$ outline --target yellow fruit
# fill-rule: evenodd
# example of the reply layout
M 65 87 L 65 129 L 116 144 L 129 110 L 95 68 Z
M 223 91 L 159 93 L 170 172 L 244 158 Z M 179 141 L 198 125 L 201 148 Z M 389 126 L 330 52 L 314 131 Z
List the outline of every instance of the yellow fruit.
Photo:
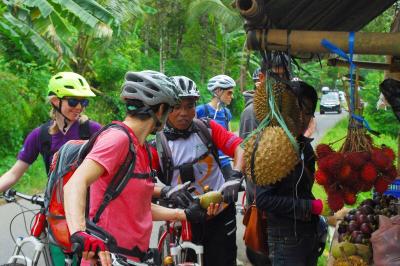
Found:
M 361 257 L 352 255 L 354 256 L 345 257 L 337 259 L 335 261 L 333 265 L 334 266 L 368 266 L 368 265 Z
M 207 209 L 211 203 L 217 204 L 215 203 L 221 203 L 223 199 L 221 193 L 217 191 L 210 191 L 200 196 L 200 204 L 203 209 Z
M 335 243 L 332 247 L 331 252 L 333 257 L 337 259 L 343 257 L 351 256 L 356 254 L 357 250 L 356 246 L 353 244 L 346 241 L 339 243 Z
M 355 244 L 357 251 L 357 255 L 361 257 L 365 262 L 369 262 L 372 256 L 371 248 L 369 246 L 361 244 Z
M 254 165 L 255 183 L 258 185 L 268 185 L 273 184 L 281 180 L 289 174 L 294 168 L 298 161 L 298 156 L 295 149 L 283 129 L 279 127 L 266 127 L 261 133 L 257 149 L 255 151 L 255 145 L 256 135 L 252 136 L 244 146 L 245 168 L 247 177 L 251 177 L 251 165 L 253 151 L 255 152 L 254 159 Z

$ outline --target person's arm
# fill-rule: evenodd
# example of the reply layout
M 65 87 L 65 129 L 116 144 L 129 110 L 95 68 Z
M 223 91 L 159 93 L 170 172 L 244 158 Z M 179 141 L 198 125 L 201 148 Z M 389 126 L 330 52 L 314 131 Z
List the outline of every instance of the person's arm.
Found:
M 16 183 L 18 182 L 18 181 L 28 169 L 30 165 L 30 164 L 27 163 L 21 160 L 17 160 L 15 164 L 6 173 L 0 177 L 0 192 L 4 192 L 5 191 L 11 187 Z
M 312 200 L 302 199 L 296 199 L 292 197 L 278 196 L 274 191 L 273 186 L 267 186 L 261 188 L 257 186 L 256 193 L 256 204 L 259 209 L 278 214 L 287 217 L 293 218 L 293 214 L 295 213 L 296 218 L 300 220 L 307 221 L 311 220 L 312 208 Z
M 78 231 L 85 231 L 86 227 L 85 215 L 86 203 L 87 191 L 88 187 L 102 175 L 105 169 L 98 163 L 90 159 L 85 159 L 75 172 L 67 183 L 64 187 L 64 205 L 65 209 L 66 217 L 70 234 L 72 234 Z
M 234 169 L 241 170 L 243 166 L 243 159 L 244 151 L 240 146 L 242 139 L 237 136 L 233 133 L 227 130 L 216 122 L 210 119 L 210 124 L 213 143 L 225 154 L 229 156 L 234 158 Z
M 186 215 L 183 209 L 172 209 L 161 206 L 156 204 L 152 204 L 151 209 L 152 213 L 153 221 L 179 221 L 186 220 Z
M 233 165 L 233 170 L 241 171 L 243 170 L 244 162 L 244 152 L 243 148 L 239 145 L 237 145 L 235 149 Z

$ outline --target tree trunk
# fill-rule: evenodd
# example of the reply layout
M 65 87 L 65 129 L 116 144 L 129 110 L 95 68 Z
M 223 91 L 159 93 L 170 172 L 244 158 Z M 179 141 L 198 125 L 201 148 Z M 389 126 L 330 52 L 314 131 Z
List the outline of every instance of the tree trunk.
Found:
M 398 9 L 394 17 L 394 20 L 391 26 L 391 32 L 400 32 L 400 12 Z M 385 79 L 391 78 L 393 79 L 400 80 L 400 72 L 397 72 L 385 71 Z M 386 62 L 390 64 L 392 62 L 393 58 L 393 56 L 386 56 Z M 400 60 L 398 56 L 397 60 Z

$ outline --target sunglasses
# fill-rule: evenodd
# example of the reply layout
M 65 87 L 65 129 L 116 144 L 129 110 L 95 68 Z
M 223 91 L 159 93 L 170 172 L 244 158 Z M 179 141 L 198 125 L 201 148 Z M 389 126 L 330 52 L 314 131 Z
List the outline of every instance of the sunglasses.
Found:
M 75 107 L 80 103 L 82 107 L 87 107 L 89 104 L 89 100 L 87 99 L 68 98 L 63 98 L 66 100 L 67 100 L 69 106 L 71 107 Z

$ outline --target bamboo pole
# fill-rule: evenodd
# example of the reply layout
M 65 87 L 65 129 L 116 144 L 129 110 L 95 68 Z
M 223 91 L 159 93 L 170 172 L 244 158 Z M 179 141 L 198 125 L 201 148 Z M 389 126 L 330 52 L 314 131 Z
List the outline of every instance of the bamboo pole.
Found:
M 321 40 L 325 38 L 348 54 L 348 42 L 349 32 L 318 31 L 302 31 L 294 30 L 292 31 L 273 29 L 267 30 L 249 30 L 247 33 L 247 46 L 249 50 L 270 50 L 287 51 L 289 47 L 292 53 L 331 53 L 326 48 L 321 45 Z M 354 49 L 354 54 L 365 54 L 388 55 L 400 56 L 400 32 L 390 33 L 355 32 Z
M 387 63 L 370 62 L 360 61 L 353 61 L 353 64 L 355 64 L 357 68 L 369 69 L 380 70 L 387 70 L 391 69 L 391 65 Z M 341 59 L 335 58 L 329 58 L 327 61 L 327 65 L 330 66 L 344 67 L 348 67 L 349 63 L 346 61 Z

